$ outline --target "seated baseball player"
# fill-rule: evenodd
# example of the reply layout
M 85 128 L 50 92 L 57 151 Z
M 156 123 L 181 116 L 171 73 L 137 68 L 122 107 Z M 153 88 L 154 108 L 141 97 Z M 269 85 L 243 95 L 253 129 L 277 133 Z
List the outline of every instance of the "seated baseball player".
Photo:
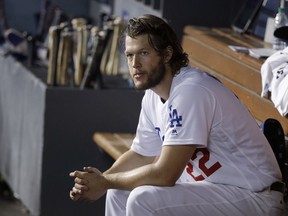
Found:
M 70 199 L 75 200 L 96 200 L 106 193 L 106 216 L 146 216 L 150 215 L 177 216 L 221 216 L 225 215 L 246 216 L 281 215 L 283 211 L 283 190 L 276 185 L 281 185 L 281 172 L 271 148 L 265 137 L 259 128 L 255 120 L 239 99 L 217 79 L 189 65 L 188 55 L 184 52 L 180 42 L 177 38 L 175 33 L 167 23 L 160 18 L 150 15 L 144 15 L 129 20 L 125 35 L 125 51 L 131 77 L 137 90 L 145 90 L 136 135 L 130 150 L 125 153 L 106 171 L 102 173 L 95 167 L 84 167 L 84 170 L 77 170 L 70 173 L 75 183 L 70 192 Z

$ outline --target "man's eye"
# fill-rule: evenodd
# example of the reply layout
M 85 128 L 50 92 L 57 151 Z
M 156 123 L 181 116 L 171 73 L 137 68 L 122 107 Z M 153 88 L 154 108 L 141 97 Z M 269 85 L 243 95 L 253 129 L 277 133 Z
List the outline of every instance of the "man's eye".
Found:
M 132 54 L 126 54 L 126 58 L 131 58 L 132 56 Z
M 140 54 L 143 56 L 149 55 L 148 54 L 148 52 L 144 51 L 143 50 Z

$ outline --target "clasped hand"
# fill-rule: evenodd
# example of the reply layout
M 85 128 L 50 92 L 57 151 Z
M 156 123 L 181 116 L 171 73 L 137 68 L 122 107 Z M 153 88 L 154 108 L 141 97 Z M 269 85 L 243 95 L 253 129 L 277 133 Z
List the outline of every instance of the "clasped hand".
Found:
M 97 168 L 89 167 L 84 167 L 82 172 L 77 170 L 73 172 L 72 171 L 69 175 L 74 178 L 74 185 L 71 191 L 70 192 L 70 198 L 75 201 L 78 200 L 84 200 L 93 201 L 98 199 L 106 193 L 106 190 L 103 183 L 104 183 L 104 178 L 102 174 Z

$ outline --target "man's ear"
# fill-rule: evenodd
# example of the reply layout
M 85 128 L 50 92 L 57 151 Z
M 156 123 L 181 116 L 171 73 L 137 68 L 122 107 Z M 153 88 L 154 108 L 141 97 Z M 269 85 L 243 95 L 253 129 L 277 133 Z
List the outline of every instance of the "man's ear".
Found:
M 171 46 L 167 46 L 165 50 L 164 59 L 164 63 L 168 63 L 172 57 L 173 53 L 173 48 Z

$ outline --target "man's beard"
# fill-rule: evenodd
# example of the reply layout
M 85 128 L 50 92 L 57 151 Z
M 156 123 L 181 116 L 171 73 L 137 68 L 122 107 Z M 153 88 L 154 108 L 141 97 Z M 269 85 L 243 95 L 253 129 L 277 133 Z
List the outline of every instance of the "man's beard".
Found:
M 149 72 L 151 73 L 146 74 L 148 77 L 146 82 L 141 85 L 135 87 L 136 90 L 145 90 L 150 89 L 158 85 L 163 79 L 165 75 L 166 71 L 164 63 L 162 62 L 163 61 L 159 62 L 159 67 Z

